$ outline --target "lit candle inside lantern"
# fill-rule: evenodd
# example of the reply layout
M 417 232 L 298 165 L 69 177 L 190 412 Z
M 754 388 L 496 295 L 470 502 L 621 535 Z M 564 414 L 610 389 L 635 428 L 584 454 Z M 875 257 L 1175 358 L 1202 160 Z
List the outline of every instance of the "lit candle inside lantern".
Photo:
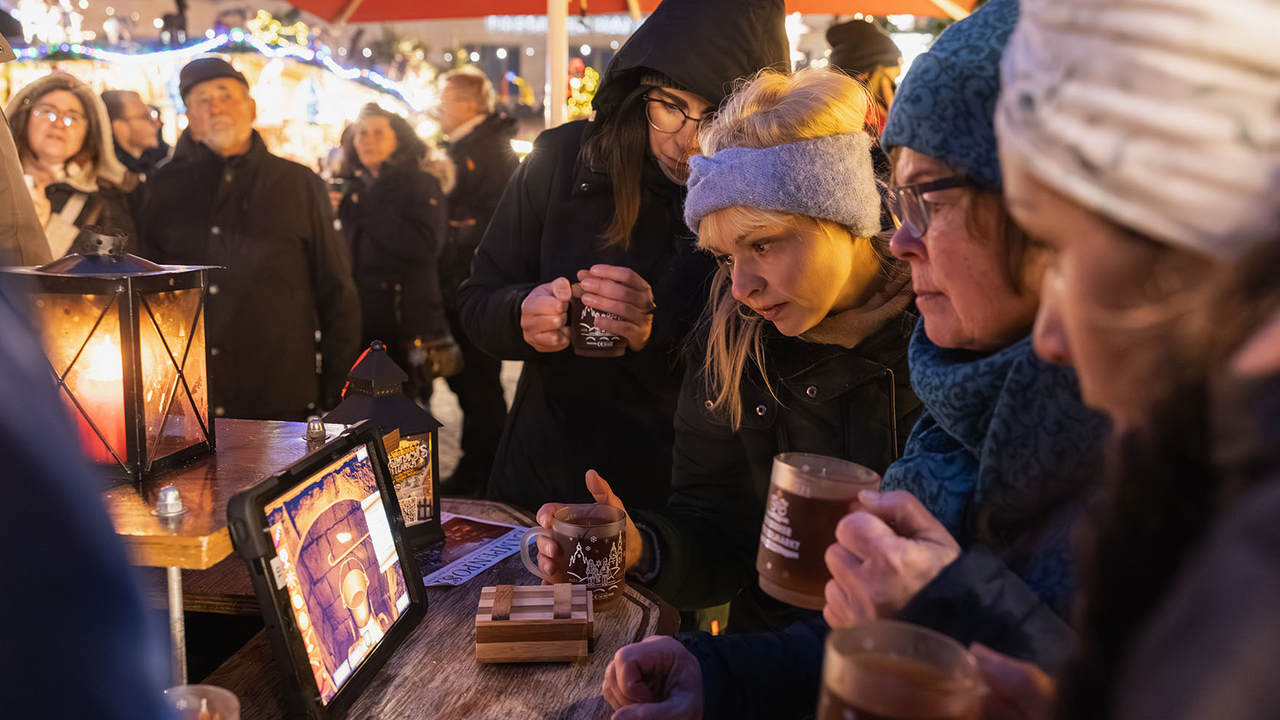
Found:
M 123 460 L 126 449 L 126 434 L 124 418 L 124 397 L 122 381 L 122 365 L 120 345 L 110 334 L 103 334 L 85 347 L 84 356 L 77 362 L 84 364 L 85 369 L 70 388 L 83 410 L 76 415 L 82 446 L 90 460 L 115 464 L 116 460 L 101 438 L 106 439 Z M 89 423 L 84 414 L 91 418 L 98 432 Z

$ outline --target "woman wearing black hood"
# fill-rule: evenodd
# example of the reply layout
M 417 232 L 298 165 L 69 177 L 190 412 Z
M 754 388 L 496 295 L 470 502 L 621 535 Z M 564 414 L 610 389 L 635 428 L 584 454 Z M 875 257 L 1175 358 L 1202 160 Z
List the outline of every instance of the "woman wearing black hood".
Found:
M 678 349 L 706 301 L 714 260 L 696 251 L 694 237 L 681 220 L 689 147 L 700 120 L 720 104 L 735 80 L 767 67 L 788 67 L 783 0 L 665 0 L 627 42 L 606 70 L 591 119 L 544 131 L 510 184 L 477 251 L 471 276 L 460 291 L 461 317 L 474 343 L 489 354 L 526 363 L 489 484 L 491 497 L 534 511 L 546 502 L 591 502 L 583 481 L 587 469 L 596 469 L 630 508 L 663 508 L 670 486 L 674 414 L 683 372 Z M 583 282 L 584 304 L 619 315 L 621 321 L 596 320 L 601 327 L 625 338 L 629 349 L 619 358 L 582 358 L 570 351 L 566 315 L 571 282 Z
M 364 107 L 355 123 L 344 133 L 341 177 L 351 182 L 346 192 L 332 197 L 351 251 L 353 272 L 361 302 L 364 346 L 378 339 L 386 345 L 389 355 L 411 376 L 407 391 L 413 396 L 429 392 L 431 379 L 436 375 L 451 375 L 460 369 L 460 351 L 451 336 L 444 313 L 438 278 L 438 260 L 447 222 L 443 182 L 420 167 L 428 148 L 404 118 L 371 104 Z

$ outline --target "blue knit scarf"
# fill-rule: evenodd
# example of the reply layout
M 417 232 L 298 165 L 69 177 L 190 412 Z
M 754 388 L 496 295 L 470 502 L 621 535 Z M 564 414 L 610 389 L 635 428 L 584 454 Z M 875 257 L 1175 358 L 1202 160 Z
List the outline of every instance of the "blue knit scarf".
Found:
M 884 477 L 884 490 L 907 490 L 919 498 L 964 547 L 976 540 L 976 520 L 985 507 L 1021 507 L 1037 497 L 1061 497 L 1096 483 L 1100 454 L 1110 426 L 1105 417 L 1083 406 L 1074 370 L 1045 363 L 1035 355 L 1030 337 L 991 355 L 940 348 L 928 340 L 921 320 L 908 348 L 912 385 L 926 409 L 910 434 L 903 457 L 889 467 Z M 1064 608 L 1075 579 L 1061 576 L 1071 572 L 1069 538 L 1063 533 L 1047 547 L 1038 542 L 1037 552 L 1022 573 L 1032 587 L 1055 607 Z

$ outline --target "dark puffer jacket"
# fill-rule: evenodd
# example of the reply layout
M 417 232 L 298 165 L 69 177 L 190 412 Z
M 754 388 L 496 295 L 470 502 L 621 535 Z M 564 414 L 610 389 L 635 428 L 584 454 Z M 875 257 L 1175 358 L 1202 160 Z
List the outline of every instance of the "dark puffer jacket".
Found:
M 714 261 L 698 251 L 681 217 L 683 188 L 667 179 L 650 155 L 643 171 L 641 207 L 628 249 L 602 247 L 601 238 L 615 211 L 609 177 L 586 163 L 579 152 L 594 131 L 638 85 L 645 68 L 657 70 L 717 105 L 734 80 L 786 59 L 782 0 L 669 0 L 663 3 L 618 53 L 605 74 L 597 99 L 597 121 L 571 123 L 542 133 L 508 187 L 476 253 L 471 277 L 460 290 L 460 313 L 464 329 L 476 346 L 495 357 L 524 360 L 525 365 L 491 476 L 489 496 L 533 511 L 546 502 L 588 502 L 584 473 L 596 468 L 634 508 L 664 507 L 671 477 L 672 423 L 683 372 L 677 351 L 705 302 Z M 562 276 L 576 281 L 576 272 L 599 262 L 631 268 L 652 286 L 656 304 L 652 335 L 644 350 L 609 359 L 577 357 L 571 350 L 540 354 L 524 341 L 520 326 L 521 303 L 534 287 Z
M 663 511 L 632 510 L 633 520 L 656 536 L 658 567 L 651 588 L 683 611 L 732 602 L 729 629 L 734 632 L 779 629 L 814 614 L 774 600 L 758 588 L 755 562 L 774 455 L 784 452 L 808 452 L 847 459 L 882 473 L 897 457 L 921 409 L 909 383 L 907 346 L 917 316 L 907 311 L 850 350 L 782 336 L 769 326 L 765 342 L 766 367 L 775 396 L 766 389 L 758 373 L 744 383 L 742 428 L 736 432 L 711 408 L 699 366 L 692 363 L 686 373 L 676 417 L 676 441 L 671 500 Z

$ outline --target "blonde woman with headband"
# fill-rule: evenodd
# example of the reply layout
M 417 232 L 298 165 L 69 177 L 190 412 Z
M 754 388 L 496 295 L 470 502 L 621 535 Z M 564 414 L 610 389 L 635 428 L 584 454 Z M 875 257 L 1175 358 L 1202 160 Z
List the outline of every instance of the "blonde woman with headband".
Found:
M 1108 501 L 1090 543 L 1078 656 L 1060 677 L 1055 708 L 1053 680 L 1029 665 L 980 650 L 994 700 L 1010 712 L 1000 717 L 1152 720 L 1209 719 L 1247 720 L 1280 717 L 1280 538 L 1276 521 L 1280 514 L 1280 319 L 1280 52 L 1270 29 L 1280 22 L 1280 6 L 1273 2 L 1202 0 L 1023 0 L 1023 15 L 1006 54 L 997 124 L 1009 208 L 1048 258 L 1034 342 L 1044 358 L 1077 368 L 1085 401 L 1113 416 L 1118 434 Z
M 702 155 L 693 157 L 684 217 L 704 250 L 718 260 L 708 307 L 692 347 L 676 416 L 672 498 L 663 511 L 634 510 L 628 545 L 628 568 L 683 611 L 733 602 L 729 622 L 736 630 L 779 628 L 813 613 L 773 600 L 757 588 L 754 562 L 773 456 L 784 451 L 812 452 L 852 460 L 881 473 L 897 457 L 920 408 L 907 378 L 907 342 L 916 321 L 906 266 L 887 253 L 888 236 L 881 233 L 881 200 L 872 168 L 871 139 L 863 129 L 869 100 L 861 84 L 839 73 L 804 71 L 791 75 L 765 72 L 739 88 L 700 136 Z M 629 498 L 614 494 L 606 480 L 590 471 L 586 484 L 598 501 L 622 506 Z M 540 543 L 543 568 L 552 573 L 563 559 L 552 543 Z M 545 524 L 558 504 L 547 504 L 538 513 Z

